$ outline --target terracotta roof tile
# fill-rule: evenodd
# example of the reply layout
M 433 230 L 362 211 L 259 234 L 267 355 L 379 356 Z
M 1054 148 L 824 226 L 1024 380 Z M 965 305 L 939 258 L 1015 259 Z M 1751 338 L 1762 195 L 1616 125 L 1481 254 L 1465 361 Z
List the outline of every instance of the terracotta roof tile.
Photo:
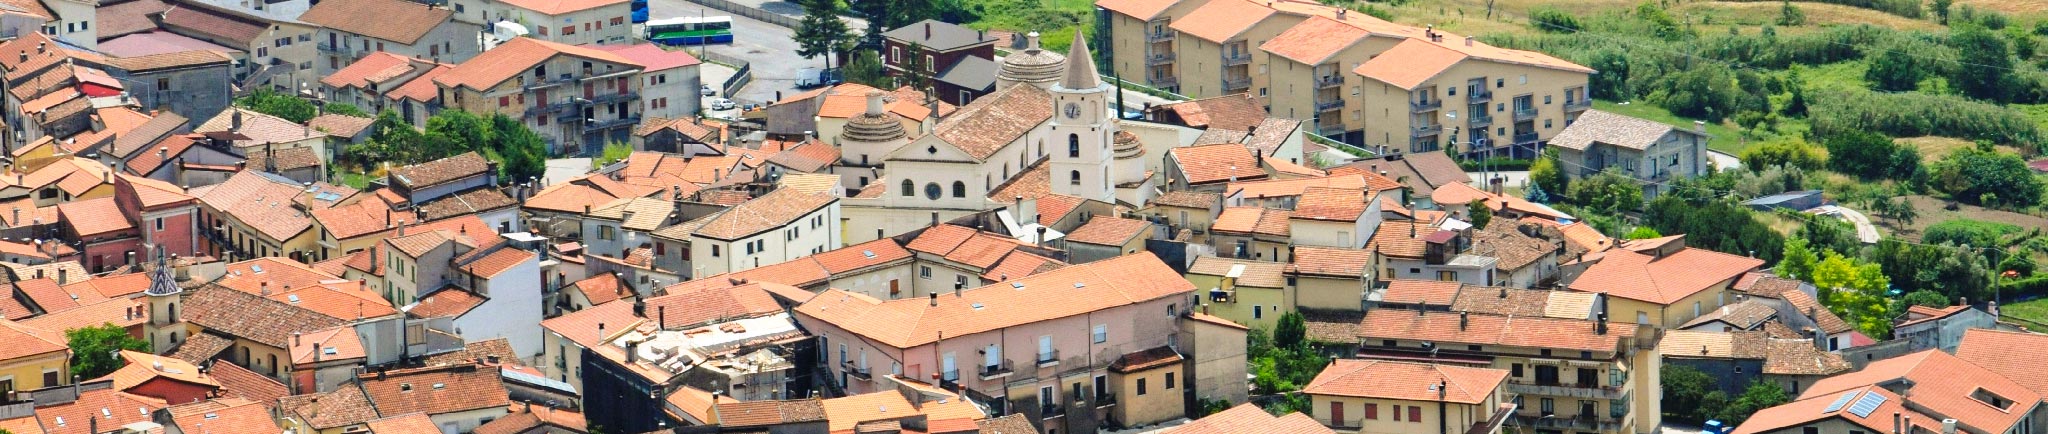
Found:
M 375 119 L 338 114 L 328 113 L 314 117 L 308 121 L 308 125 L 317 130 L 333 135 L 343 137 L 350 137 L 359 134 L 370 127 L 375 121 Z
M 1417 312 L 1404 310 L 1377 309 L 1366 313 L 1355 329 L 1356 338 L 1339 342 L 1358 342 L 1362 340 L 1395 339 L 1428 341 L 1443 344 L 1473 344 L 1522 348 L 1539 348 L 1605 352 L 1620 351 L 1624 339 L 1636 336 L 1636 325 L 1628 323 L 1609 323 L 1607 334 L 1596 334 L 1593 321 L 1578 319 L 1563 319 L 1472 314 L 1466 316 L 1462 328 L 1460 314 L 1448 312 Z
M 811 256 L 829 272 L 836 275 L 875 266 L 908 259 L 912 257 L 909 251 L 896 243 L 893 239 L 885 238 L 832 250 Z
M 1359 249 L 1350 249 L 1316 246 L 1295 246 L 1294 263 L 1289 274 L 1354 279 L 1364 276 L 1371 257 L 1371 251 Z
M 1861 370 L 1821 379 L 1800 395 L 1801 401 L 1845 391 L 1857 390 L 1899 379 L 1911 380 L 1910 393 L 1913 406 L 1957 420 L 1964 429 L 1980 432 L 2004 432 L 2026 415 L 2010 407 L 2021 403 L 2032 405 L 2040 400 L 2040 396 L 2027 388 L 1994 372 L 1938 350 L 1928 350 L 1907 355 L 1872 362 Z M 1995 408 L 1976 399 L 1972 396 L 1980 392 L 1992 394 L 2009 401 L 2005 409 Z
M 134 309 L 143 305 L 133 300 L 120 298 L 118 299 L 103 299 L 96 302 L 21 320 L 21 324 L 39 329 L 60 332 L 81 328 L 111 324 L 123 328 L 140 325 L 147 321 L 148 309 L 141 309 L 141 315 L 133 315 Z
M 1069 264 L 1053 259 L 1020 250 L 1015 250 L 1005 257 L 998 263 L 986 269 L 980 277 L 986 281 L 1001 282 L 1006 282 L 1011 279 L 1024 277 L 1067 266 Z
M 181 341 L 166 355 L 197 365 L 205 364 L 214 359 L 234 344 L 233 340 L 208 333 L 195 333 Z
M 508 394 L 497 369 L 470 364 L 388 372 L 382 378 L 359 378 L 360 385 L 380 414 L 424 413 L 435 415 L 509 406 Z
M 1295 208 L 1291 218 L 1345 222 L 1356 222 L 1363 217 L 1368 207 L 1367 196 L 1363 190 L 1319 187 L 1310 187 L 1305 189 Z
M 1293 413 L 1276 418 L 1254 404 L 1246 403 L 1179 426 L 1162 430 L 1160 434 L 1238 434 L 1251 433 L 1274 434 L 1333 434 L 1336 433 L 1305 414 Z
M 249 15 L 230 12 L 201 2 L 182 2 L 166 10 L 161 17 L 161 21 L 166 27 L 181 28 L 202 33 L 246 45 L 257 40 L 269 26 L 268 22 Z
M 1301 390 L 1305 394 L 1413 401 L 1427 401 L 1436 400 L 1467 404 L 1479 404 L 1498 396 L 1509 373 L 1505 370 L 1440 364 L 1354 359 L 1336 359 Z M 1441 395 L 1432 386 L 1443 385 Z
M 1596 143 L 1642 151 L 1675 129 L 1669 124 L 1596 110 L 1589 110 L 1551 139 L 1550 143 L 1570 149 L 1585 151 Z
M 471 89 L 489 89 L 513 77 L 531 70 L 535 66 L 556 56 L 569 56 L 611 63 L 630 68 L 641 68 L 641 65 L 611 52 L 591 48 L 568 45 L 531 38 L 515 38 L 476 56 L 433 79 L 435 83 L 448 87 L 467 87 Z M 417 8 L 424 7 L 416 3 L 407 3 L 410 7 Z
M 1152 224 L 1146 221 L 1107 216 L 1099 216 L 1089 220 L 1088 222 L 1068 233 L 1064 239 L 1069 242 L 1114 246 L 1122 246 L 1134 238 L 1141 236 L 1151 228 Z
M 537 255 L 525 250 L 504 246 L 494 251 L 470 258 L 462 267 L 463 271 L 480 278 L 489 279 L 495 278 L 507 271 L 524 263 L 537 260 Z
M 484 175 L 491 165 L 483 156 L 475 152 L 467 152 L 458 155 L 415 165 L 406 166 L 392 169 L 390 175 L 392 179 L 415 190 L 473 176 Z
M 1506 271 L 1518 270 L 1535 263 L 1543 257 L 1560 253 L 1560 246 L 1547 239 L 1523 233 L 1520 227 L 1512 222 L 1497 220 L 1495 224 L 1471 233 L 1471 246 L 1466 252 L 1470 254 L 1498 258 L 1497 268 Z
M 1288 221 L 1292 214 L 1288 211 L 1254 207 L 1227 207 L 1216 219 L 1212 226 L 1212 230 L 1221 232 L 1286 237 L 1290 235 L 1291 231 Z
M 828 194 L 806 193 L 789 189 L 779 189 L 715 215 L 696 231 L 696 235 L 725 240 L 736 240 L 795 223 L 800 218 L 836 202 L 837 198 Z
M 1381 302 L 1385 303 L 1408 304 L 1417 304 L 1441 306 L 1448 306 L 1456 299 L 1462 286 L 1459 282 L 1451 281 L 1414 280 L 1401 279 L 1389 281 Z
M 1210 256 L 1199 256 L 1188 268 L 1188 274 L 1223 277 L 1229 277 L 1234 272 L 1239 275 L 1235 277 L 1237 285 L 1267 288 L 1286 288 L 1286 279 L 1283 274 L 1286 265 L 1282 263 L 1233 259 Z
M 1182 190 L 1165 193 L 1155 198 L 1149 203 L 1155 205 L 1202 209 L 1213 209 L 1219 207 L 1221 203 L 1221 195 L 1216 193 L 1209 193 Z
M 108 59 L 108 65 L 132 73 L 196 66 L 220 64 L 224 65 L 230 63 L 233 59 L 223 54 L 211 51 L 197 50 L 192 50 L 131 57 L 113 58 Z
M 22 358 L 60 352 L 69 351 L 61 330 L 48 330 L 31 327 L 10 320 L 0 319 L 0 360 L 17 360 Z
M 893 347 L 907 348 L 933 342 L 942 326 L 947 334 L 956 336 L 1108 309 L 1163 297 L 1183 295 L 1193 291 L 1192 285 L 1149 253 L 1140 253 L 1066 268 L 1013 280 L 1009 283 L 964 291 L 959 298 L 943 298 L 937 307 L 929 306 L 926 300 L 911 299 L 883 301 L 838 289 L 830 290 L 795 309 L 799 322 L 822 321 Z M 1042 303 L 1049 291 L 1100 292 L 1106 296 L 1064 297 L 1071 302 Z M 970 305 L 979 303 L 983 308 L 975 309 Z
M 1218 144 L 1176 148 L 1169 150 L 1170 157 L 1188 183 L 1197 185 L 1221 182 L 1232 182 L 1262 179 L 1267 176 L 1255 159 L 1251 150 L 1243 145 L 1234 143 Z
M 436 78 L 454 69 L 452 66 L 443 64 L 435 66 L 426 72 L 385 93 L 386 98 L 396 101 L 408 100 L 422 102 L 429 102 L 437 100 L 439 95 Z
M 277 348 L 288 348 L 291 333 L 323 329 L 342 324 L 343 320 L 310 310 L 217 285 L 208 285 L 186 293 L 181 319 L 205 329 L 228 334 Z
M 96 424 L 104 429 L 123 426 L 134 423 L 151 421 L 150 414 L 167 406 L 164 400 L 107 389 L 96 389 L 82 391 L 76 400 L 68 403 L 39 406 L 35 409 L 35 417 L 53 434 L 90 434 L 88 427 Z M 64 424 L 57 423 L 58 419 L 66 420 Z
M 407 311 L 409 315 L 422 318 L 449 317 L 460 317 L 484 303 L 487 299 L 464 290 L 453 288 L 448 288 L 433 293 L 423 297 Z
M 1052 117 L 1054 105 L 1050 93 L 1035 86 L 1022 86 L 1003 89 L 976 99 L 943 120 L 933 129 L 936 137 L 960 149 L 976 160 L 986 160 L 1004 147 Z
M 1520 289 L 1503 287 L 1461 286 L 1448 307 L 1451 311 L 1466 312 L 1477 314 L 1545 317 L 1550 294 L 1555 291 Z M 1587 316 L 1583 312 L 1577 317 L 1582 319 Z
M 476 428 L 473 432 L 477 434 L 520 434 L 536 428 L 550 427 L 549 431 L 556 429 L 564 429 L 572 431 L 583 431 L 587 429 L 587 422 L 583 414 L 569 409 L 560 409 L 544 406 L 525 405 L 512 406 L 512 411 L 505 416 L 495 419 Z
M 1773 307 L 1755 300 L 1746 300 L 1723 306 L 1701 315 L 1685 323 L 1679 328 L 1687 328 L 1716 321 L 1725 322 L 1738 329 L 1745 330 L 1753 330 L 1764 323 L 1776 317 L 1777 312 Z
M 760 427 L 796 423 L 824 421 L 827 417 L 821 400 L 813 399 L 786 401 L 737 401 L 719 402 L 715 404 L 715 411 L 719 418 L 720 425 L 724 427 Z
M 1321 64 L 1342 50 L 1370 36 L 1370 32 L 1362 28 L 1324 17 L 1313 17 L 1292 27 L 1260 45 L 1261 49 L 1301 64 L 1313 66 Z
M 414 44 L 431 31 L 444 23 L 448 23 L 455 12 L 451 10 L 398 0 L 330 0 L 313 5 L 298 17 L 301 21 L 339 31 L 404 44 Z
M 1613 296 L 1667 305 L 1724 282 L 1730 282 L 1764 264 L 1761 260 L 1695 248 L 1687 248 L 1660 258 L 1625 250 L 1610 251 L 1569 284 L 1569 288 L 1576 291 L 1603 293 Z
M 1149 21 L 1178 2 L 1178 0 L 1103 0 L 1096 3 L 1098 7 L 1126 15 L 1141 21 Z
M 423 413 L 414 413 L 405 415 L 388 417 L 367 421 L 366 425 L 371 434 L 439 434 L 443 432 L 434 423 L 432 419 Z
M 2031 349 L 2048 348 L 2048 335 L 2023 332 L 1986 329 L 1970 329 L 1965 332 L 1955 353 L 1956 357 L 1998 374 L 2039 394 L 2048 392 L 2048 373 L 2041 370 L 2038 358 L 2031 356 Z
M 257 231 L 275 240 L 288 240 L 309 229 L 312 223 L 310 215 L 294 208 L 289 201 L 302 191 L 295 183 L 283 178 L 251 171 L 243 171 L 199 194 L 200 201 L 214 210 L 219 210 L 252 227 Z
M 624 3 L 627 0 L 516 0 L 506 2 L 522 9 L 535 11 L 541 14 L 558 16 L 581 11 L 587 11 L 597 8 Z
M 1277 12 L 1273 9 L 1250 1 L 1240 0 L 1222 0 L 1210 2 L 1173 21 L 1171 28 L 1186 35 L 1195 37 L 1213 43 L 1221 43 L 1231 41 L 1243 32 Z

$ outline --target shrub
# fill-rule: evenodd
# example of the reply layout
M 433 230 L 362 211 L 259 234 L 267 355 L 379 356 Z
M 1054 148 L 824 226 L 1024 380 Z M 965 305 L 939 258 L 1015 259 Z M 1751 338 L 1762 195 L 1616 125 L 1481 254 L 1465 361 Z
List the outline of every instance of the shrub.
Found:
M 1883 93 L 1864 90 L 1837 90 L 1808 99 L 1812 132 L 1822 137 L 1829 137 L 1843 133 L 1874 132 L 1903 137 L 1936 135 L 2019 145 L 2034 150 L 2042 141 L 2042 134 L 2037 125 L 2023 114 L 1992 104 L 1974 101 L 1955 96 L 1918 93 Z
M 1831 169 L 1867 180 L 1876 179 L 1900 179 L 1910 176 L 1920 163 L 1916 148 L 1898 144 L 1890 138 L 1879 134 L 1864 132 L 1850 132 L 1830 136 L 1825 143 L 1829 156 L 1827 164 Z
M 1531 12 L 1530 19 L 1532 24 L 1540 30 L 1548 32 L 1567 33 L 1575 32 L 1582 28 L 1578 18 L 1555 7 L 1539 7 Z
M 1932 166 L 1933 185 L 1956 201 L 1986 206 L 2030 207 L 2040 203 L 2044 187 L 2041 179 L 2030 170 L 2019 156 L 1995 151 L 1984 145 L 1977 148 L 1959 150 L 1948 155 Z
M 1743 151 L 1740 156 L 1743 166 L 1753 172 L 1760 172 L 1768 168 L 1787 165 L 1807 170 L 1822 169 L 1826 162 L 1826 158 L 1822 156 L 1819 148 L 1797 138 L 1782 138 L 1757 145 Z
M 2001 237 L 2021 231 L 2018 226 L 2003 223 L 1963 219 L 1955 219 L 1940 222 L 1930 226 L 1923 231 L 1922 242 L 1930 244 L 1940 244 L 1944 243 L 1985 247 L 1998 246 Z

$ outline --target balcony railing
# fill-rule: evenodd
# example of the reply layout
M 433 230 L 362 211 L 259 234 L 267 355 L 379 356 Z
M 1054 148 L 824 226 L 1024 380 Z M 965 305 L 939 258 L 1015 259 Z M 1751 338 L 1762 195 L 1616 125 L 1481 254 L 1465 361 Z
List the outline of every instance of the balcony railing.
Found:
M 599 121 L 585 125 L 584 132 L 591 132 L 613 128 L 624 126 L 629 126 L 638 123 L 640 119 L 639 115 L 628 116 L 628 117 Z
M 1473 88 L 1468 88 L 1468 102 L 1475 104 L 1489 102 L 1494 94 L 1491 91 L 1483 87 Z
M 1518 415 L 1509 421 L 1511 425 L 1523 426 L 1543 430 L 1598 431 L 1608 432 L 1617 431 L 1621 428 L 1618 420 L 1611 418 L 1601 418 L 1595 415 L 1559 416 L 1540 416 Z
M 1507 392 L 1525 396 L 1532 395 L 1576 398 L 1581 399 L 1591 399 L 1614 400 L 1623 398 L 1627 392 L 1623 387 L 1605 387 L 1594 384 L 1546 384 L 1531 382 L 1510 381 L 1507 385 Z
M 1050 351 L 1042 351 L 1038 353 L 1036 361 L 1039 367 L 1047 367 L 1057 365 L 1059 362 L 1059 351 L 1055 349 Z
M 353 54 L 354 50 L 345 44 L 337 44 L 322 42 L 317 45 L 317 50 L 324 53 L 334 54 L 347 56 Z
M 1421 137 L 1437 135 L 1442 131 L 1442 124 L 1418 126 L 1412 128 L 1411 135 L 1413 137 Z
M 1097 408 L 1110 406 L 1116 404 L 1116 398 L 1114 394 L 1107 391 L 1098 391 L 1094 398 L 1095 405 Z
M 1331 75 L 1317 78 L 1315 83 L 1318 89 L 1341 87 L 1344 82 L 1344 78 L 1339 75 Z
M 1348 132 L 1345 127 L 1341 122 L 1329 121 L 1325 121 L 1317 127 L 1317 133 L 1327 137 L 1340 135 Z
M 1243 77 L 1241 78 L 1227 78 L 1223 79 L 1223 87 L 1226 91 L 1238 89 L 1248 89 L 1251 84 L 1251 77 Z
M 1013 364 L 1009 359 L 1004 359 L 999 361 L 997 365 L 989 365 L 980 367 L 979 372 L 980 379 L 985 380 L 991 380 L 1008 376 L 1014 372 Z
M 1232 66 L 1248 64 L 1252 58 L 1248 52 L 1239 52 L 1237 53 L 1226 53 L 1221 56 L 1224 66 Z
M 1170 41 L 1174 39 L 1177 34 L 1175 31 L 1159 31 L 1157 32 L 1147 32 L 1146 36 L 1146 40 L 1148 43 Z
M 1427 101 L 1410 101 L 1411 112 L 1419 113 L 1435 111 L 1441 108 L 1442 104 L 1442 100 L 1431 100 Z
M 618 92 L 614 93 L 596 95 L 591 101 L 598 104 L 604 104 L 632 100 L 640 96 L 634 92 Z
M 1051 418 L 1064 415 L 1065 411 L 1064 407 L 1056 404 L 1052 405 L 1041 405 L 1040 410 L 1041 418 Z
M 1174 62 L 1176 58 L 1176 54 L 1171 52 L 1166 53 L 1157 53 L 1146 56 L 1147 66 L 1152 66 L 1170 64 Z
M 1469 125 L 1474 128 L 1483 128 L 1491 125 L 1492 119 L 1492 115 L 1478 114 L 1468 117 Z
M 1317 112 L 1329 111 L 1343 108 L 1345 105 L 1345 101 L 1341 99 L 1324 100 L 1315 102 L 1314 106 Z
M 1575 112 L 1587 110 L 1592 107 L 1592 103 L 1590 99 L 1576 99 L 1578 100 L 1567 99 L 1564 103 L 1564 110 L 1571 112 Z
M 848 361 L 842 363 L 842 369 L 849 375 L 853 377 L 858 378 L 864 381 L 871 380 L 871 370 L 867 368 L 858 366 L 855 362 Z
M 1538 141 L 1538 137 L 1537 133 L 1531 132 L 1521 133 L 1514 134 L 1512 143 L 1518 145 L 1523 144 L 1534 143 Z
M 1524 108 L 1515 108 L 1513 113 L 1515 121 L 1524 121 L 1533 120 L 1537 114 L 1537 110 L 1532 107 L 1528 107 Z
M 571 83 L 578 81 L 578 77 L 572 74 L 565 73 L 553 77 L 541 78 L 529 78 L 529 80 L 524 86 L 524 90 L 531 90 L 550 87 Z
M 526 110 L 526 114 L 530 116 L 554 112 L 565 112 L 577 107 L 581 104 L 590 102 L 579 98 L 576 98 L 530 107 Z
M 1177 77 L 1167 76 L 1169 77 L 1153 77 L 1148 79 L 1147 83 L 1152 86 L 1158 88 L 1168 88 L 1177 86 L 1178 82 Z

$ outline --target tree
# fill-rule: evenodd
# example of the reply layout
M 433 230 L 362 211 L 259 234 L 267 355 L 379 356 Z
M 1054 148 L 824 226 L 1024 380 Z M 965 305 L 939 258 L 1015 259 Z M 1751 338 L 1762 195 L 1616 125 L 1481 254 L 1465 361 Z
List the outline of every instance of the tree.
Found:
M 1784 243 L 1784 252 L 1777 268 L 1779 274 L 1786 278 L 1802 280 L 1810 279 L 1814 268 L 1819 261 L 1818 257 L 1809 247 L 1805 237 L 1790 237 Z
M 1294 348 L 1307 346 L 1306 335 L 1305 317 L 1298 312 L 1287 312 L 1280 317 L 1274 331 L 1274 344 L 1283 348 Z
M 268 88 L 259 88 L 249 94 L 235 100 L 235 105 L 253 111 L 285 119 L 294 123 L 303 123 L 318 115 L 318 110 L 311 102 L 295 96 L 279 93 Z
M 1653 228 L 1640 226 L 1631 230 L 1624 238 L 1634 240 L 1659 238 L 1665 236 Z
M 1931 170 L 1937 189 L 1959 202 L 1996 207 L 2026 208 L 2040 203 L 2044 189 L 2042 180 L 2030 170 L 2019 156 L 1990 149 L 1985 145 L 1976 148 L 1957 150 L 1934 163 Z
M 593 168 L 601 168 L 614 162 L 620 161 L 629 157 L 633 151 L 630 145 L 623 143 L 613 142 L 605 145 L 600 155 L 596 158 L 592 159 Z
M 358 117 L 369 118 L 374 116 L 360 108 L 350 104 L 338 103 L 327 103 L 320 109 L 327 113 Z
M 1950 302 L 1948 298 L 1937 292 L 1923 289 L 1911 292 L 1904 295 L 1901 300 L 1901 303 L 1906 306 L 1920 306 L 1938 308 L 1944 308 L 1949 307 Z
M 1539 184 L 1530 183 L 1523 199 L 1536 203 L 1548 203 L 1550 200 L 1548 195 Z
M 886 75 L 877 50 L 857 50 L 842 68 L 845 81 L 862 84 L 881 89 L 891 88 L 891 78 Z
M 1648 98 L 1675 115 L 1702 119 L 1712 123 L 1719 122 L 1735 112 L 1742 94 L 1736 85 L 1735 74 L 1725 65 L 1712 62 L 1699 62 L 1678 72 L 1667 75 L 1660 89 Z
M 1735 426 L 1740 424 L 1757 411 L 1790 402 L 1790 396 L 1784 389 L 1774 383 L 1761 380 L 1755 380 L 1745 388 L 1742 394 L 1721 411 L 1718 419 L 1730 426 Z
M 1540 31 L 1559 33 L 1576 33 L 1582 28 L 1578 19 L 1569 13 L 1557 8 L 1545 6 L 1537 8 L 1530 13 L 1530 20 Z
M 844 52 L 851 48 L 851 31 L 843 20 L 838 17 L 839 7 L 838 0 L 798 0 L 805 13 L 792 37 L 798 45 L 797 54 L 808 59 L 822 55 L 827 56 L 827 66 L 831 66 L 831 55 Z
M 1566 194 L 1576 204 L 1602 212 L 1636 211 L 1643 206 L 1642 184 L 1630 176 L 1622 174 L 1618 169 L 1611 168 L 1584 178 L 1570 184 Z
M 1954 68 L 1948 82 L 1964 95 L 1974 98 L 1997 102 L 2007 102 L 2012 100 L 2014 62 L 2006 40 L 1992 31 L 1976 25 L 1960 26 L 1950 34 L 1949 43 L 1959 54 L 1958 64 L 1971 66 Z
M 1919 160 L 1917 149 L 1895 143 L 1891 138 L 1875 133 L 1858 131 L 1836 134 L 1828 138 L 1824 143 L 1828 151 L 1827 165 L 1830 169 L 1867 180 L 1908 178 L 1918 168 Z
M 1468 204 L 1470 222 L 1474 228 L 1485 228 L 1489 224 L 1493 217 L 1493 211 L 1490 207 L 1485 199 L 1476 199 Z
M 64 335 L 73 354 L 72 367 L 73 374 L 85 378 L 96 378 L 104 376 L 122 367 L 124 363 L 116 353 L 121 350 L 147 352 L 151 348 L 149 343 L 129 335 L 126 329 L 109 323 L 103 325 L 86 327 L 67 330 Z
M 1682 180 L 1674 182 L 1672 191 L 1649 203 L 1643 214 L 1642 223 L 1664 234 L 1687 234 L 1687 245 L 1735 255 L 1755 257 L 1774 264 L 1783 250 L 1784 236 L 1755 218 L 1754 211 L 1730 199 L 1716 196 L 1696 196 L 1707 190 L 1695 181 Z
M 1949 20 L 1950 10 L 1954 0 L 1932 0 L 1930 7 L 1937 17 L 1940 24 L 1945 26 L 1949 24 Z
M 1852 259 L 1833 251 L 1827 251 L 1815 266 L 1810 281 L 1818 288 L 1824 305 L 1839 316 L 1849 321 L 1865 334 L 1874 337 L 1890 335 L 1892 306 L 1884 295 L 1890 286 L 1889 279 L 1878 264 Z
M 1535 160 L 1529 168 L 1529 180 L 1534 188 L 1539 188 L 1549 194 L 1561 194 L 1566 193 L 1569 182 L 1567 175 L 1562 170 L 1556 148 L 1545 149 L 1543 156 Z
M 1873 88 L 1880 91 L 1901 92 L 1916 90 L 1920 82 L 1930 74 L 1929 67 L 1921 62 L 1919 57 L 1905 51 L 1903 44 L 1894 44 L 1878 52 L 1870 62 L 1864 78 L 1871 83 Z
M 1909 226 L 1912 225 L 1918 216 L 1917 207 L 1903 197 L 1893 197 L 1891 208 L 1892 213 L 1890 217 Z
M 502 113 L 494 113 L 490 119 L 494 149 L 499 158 L 503 178 L 514 180 L 531 179 L 545 175 L 547 151 L 545 139 L 535 132 L 529 129 L 520 121 Z
M 1788 0 L 1783 0 L 1781 8 L 1781 16 L 1778 22 L 1779 25 L 1788 26 L 1797 26 L 1805 24 L 1806 20 L 1806 16 L 1798 6 L 1794 5 Z
M 1662 400 L 1668 416 L 1676 420 L 1693 423 L 1702 422 L 1719 410 L 1718 406 L 1711 412 L 1706 412 L 1703 404 L 1710 393 L 1718 393 L 1714 388 L 1715 379 L 1703 372 L 1689 366 L 1674 364 L 1663 364 L 1660 370 L 1660 388 L 1663 393 Z
M 1760 172 L 1773 167 L 1788 165 L 1807 170 L 1822 169 L 1826 161 L 1818 148 L 1796 137 L 1787 137 L 1766 142 L 1749 148 L 1741 152 L 1740 157 L 1744 167 L 1753 173 Z

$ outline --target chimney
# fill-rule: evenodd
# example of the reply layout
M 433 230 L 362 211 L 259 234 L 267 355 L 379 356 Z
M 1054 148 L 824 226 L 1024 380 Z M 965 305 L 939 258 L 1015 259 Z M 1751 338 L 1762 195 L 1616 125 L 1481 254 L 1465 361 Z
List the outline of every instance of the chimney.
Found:
M 269 288 L 269 281 L 265 281 L 260 283 L 260 295 L 266 297 L 271 295 Z
M 300 332 L 292 332 L 292 346 L 302 346 L 302 337 Z
M 869 92 L 866 96 L 866 109 L 865 114 L 869 116 L 878 116 L 884 113 L 885 109 L 884 97 L 885 93 L 881 91 L 877 90 Z
M 1475 45 L 1475 41 L 1473 37 L 1468 36 L 1464 38 L 1464 42 L 1467 47 L 1471 47 Z
M 956 282 L 954 286 L 954 293 L 956 298 L 962 297 L 965 283 L 963 282 Z
M 658 325 L 659 329 L 666 330 L 665 311 L 665 306 L 657 306 L 657 317 Z
M 1255 154 L 1254 162 L 1256 168 L 1264 168 L 1263 160 L 1264 158 L 1263 149 L 1256 149 Z
M 633 315 L 636 317 L 645 318 L 645 309 L 646 305 L 643 299 L 636 298 L 633 303 L 632 307 Z
M 235 109 L 231 115 L 231 127 L 230 131 L 239 132 L 243 124 L 243 115 L 240 109 Z
M 1941 434 L 1957 434 L 1958 421 L 1955 419 L 1942 419 Z
M 1892 416 L 1892 427 L 1891 434 L 1899 434 L 1901 429 L 1901 413 L 1895 411 Z
M 1348 9 L 1338 9 L 1336 12 L 1336 19 L 1340 21 L 1345 20 L 1348 10 Z
M 1497 297 L 1504 299 L 1508 297 L 1508 287 L 1499 287 L 1499 296 Z
M 1237 166 L 1233 165 L 1228 166 L 1229 172 L 1229 182 L 1234 183 L 1238 181 L 1236 174 Z
M 1459 311 L 1459 326 L 1461 331 L 1467 329 L 1469 322 L 1469 312 L 1463 311 Z
M 1694 123 L 1694 131 L 1698 133 L 1705 134 L 1706 132 L 1705 128 L 1706 124 L 1704 121 L 1695 120 Z
M 932 26 L 930 21 L 926 21 L 924 27 L 924 38 L 929 41 L 932 37 Z
M 1047 228 L 1043 226 L 1036 227 L 1036 246 L 1042 248 L 1044 247 L 1045 239 Z
M 1017 207 L 1015 218 L 1020 222 L 1028 224 L 1033 223 L 1044 224 L 1040 220 L 1037 203 L 1037 198 L 1025 199 L 1020 195 L 1014 196 Z
M 1040 36 L 1038 32 L 1033 31 L 1026 34 L 1026 38 L 1027 42 L 1026 51 L 1031 52 L 1039 51 L 1041 49 L 1040 44 Z
M 61 267 L 57 269 L 57 277 L 56 281 L 58 285 L 66 285 L 68 278 L 68 270 Z
M 938 304 L 938 293 L 929 293 L 929 305 L 932 307 L 936 307 Z
M 163 159 L 168 158 L 168 147 L 160 147 L 158 151 L 158 155 L 159 159 Z
M 1607 319 L 1607 314 L 1603 312 L 1596 315 L 1595 324 L 1595 331 L 1597 335 L 1606 335 L 1608 330 Z

